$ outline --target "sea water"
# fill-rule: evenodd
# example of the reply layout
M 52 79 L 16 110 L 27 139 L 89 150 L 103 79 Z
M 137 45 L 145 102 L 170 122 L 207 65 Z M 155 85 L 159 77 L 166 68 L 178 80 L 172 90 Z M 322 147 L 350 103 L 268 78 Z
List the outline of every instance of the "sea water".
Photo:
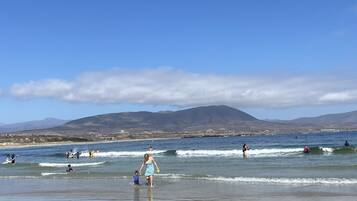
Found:
M 240 196 L 259 191 L 262 197 L 276 191 L 276 186 L 283 190 L 279 195 L 287 192 L 306 195 L 305 188 L 311 186 L 308 190 L 315 189 L 311 196 L 321 196 L 327 193 L 327 197 L 332 198 L 337 195 L 346 196 L 345 200 L 352 199 L 357 189 L 357 147 L 352 146 L 357 144 L 357 132 L 342 132 L 338 133 L 302 134 L 273 135 L 269 136 L 244 136 L 191 138 L 105 143 L 82 145 L 69 145 L 42 147 L 32 147 L 0 150 L 4 160 L 7 153 L 13 153 L 17 155 L 17 164 L 6 164 L 0 165 L 0 183 L 11 183 L 23 192 L 31 192 L 35 182 L 42 190 L 49 188 L 40 194 L 45 200 L 49 192 L 64 191 L 68 183 L 79 186 L 90 186 L 102 192 L 117 192 L 112 184 L 118 184 L 125 195 L 121 198 L 130 200 L 133 192 L 130 181 L 134 171 L 139 169 L 149 146 L 153 147 L 153 155 L 160 167 L 161 172 L 155 176 L 154 182 L 156 195 L 168 196 L 176 195 L 174 199 L 179 199 L 182 194 L 166 192 L 174 187 L 181 190 L 185 189 L 190 197 L 185 198 L 199 199 L 201 194 L 203 201 L 210 198 L 219 199 L 236 200 L 233 196 Z M 72 150 L 81 152 L 79 159 L 65 157 L 65 152 Z M 0 193 L 8 199 L 14 195 L 8 192 L 14 189 L 3 187 Z M 245 157 L 242 153 L 242 146 L 245 142 L 250 148 Z M 70 174 L 65 173 L 65 168 L 70 163 L 75 171 Z M 305 145 L 311 147 L 311 153 L 305 155 L 302 150 Z M 91 159 L 88 153 L 92 150 L 98 150 Z M 210 191 L 195 195 L 195 187 L 199 191 Z M 352 145 L 348 147 L 343 146 L 346 139 Z M 150 198 L 145 191 L 143 198 Z M 248 186 L 252 186 L 247 191 L 243 190 Z M 79 188 L 77 192 L 81 192 L 85 189 Z M 143 184 L 144 177 L 140 180 Z M 259 185 L 259 190 L 255 189 Z

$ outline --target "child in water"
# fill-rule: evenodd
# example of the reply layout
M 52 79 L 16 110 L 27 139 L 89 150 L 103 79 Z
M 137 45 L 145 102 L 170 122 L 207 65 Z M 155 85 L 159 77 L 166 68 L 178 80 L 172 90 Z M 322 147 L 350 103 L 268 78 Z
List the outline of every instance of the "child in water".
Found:
M 66 172 L 69 173 L 73 172 L 74 171 L 71 165 L 69 163 L 66 169 Z
M 133 181 L 134 185 L 140 185 L 139 178 L 140 178 L 139 175 L 139 171 L 137 170 L 135 170 L 135 172 L 133 176 Z

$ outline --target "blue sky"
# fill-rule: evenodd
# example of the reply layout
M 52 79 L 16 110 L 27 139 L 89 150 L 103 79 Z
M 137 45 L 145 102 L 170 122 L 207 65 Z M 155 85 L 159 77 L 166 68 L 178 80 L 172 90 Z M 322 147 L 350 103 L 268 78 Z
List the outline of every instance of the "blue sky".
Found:
M 146 110 L 153 111 L 175 109 L 214 104 L 226 104 L 246 111 L 260 118 L 289 119 L 296 117 L 357 110 L 357 56 L 357 1 L 309 1 L 198 1 L 24 1 L 0 1 L 0 122 L 7 123 L 53 117 L 65 119 L 73 119 L 89 115 L 113 112 Z

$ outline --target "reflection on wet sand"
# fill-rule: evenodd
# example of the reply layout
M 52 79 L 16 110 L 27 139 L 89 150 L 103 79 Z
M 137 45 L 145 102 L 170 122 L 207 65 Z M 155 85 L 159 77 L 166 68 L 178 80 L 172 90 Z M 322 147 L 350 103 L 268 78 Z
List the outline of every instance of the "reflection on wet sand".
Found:
M 147 200 L 149 201 L 153 201 L 153 197 L 152 188 L 149 187 L 147 191 Z
M 133 200 L 136 201 L 140 201 L 140 187 L 138 186 L 134 186 Z M 147 189 L 147 193 L 146 198 L 147 196 L 147 201 L 153 201 L 153 195 L 152 188 L 148 187 Z
M 133 200 L 136 201 L 140 201 L 140 190 L 139 186 L 134 186 L 134 191 Z

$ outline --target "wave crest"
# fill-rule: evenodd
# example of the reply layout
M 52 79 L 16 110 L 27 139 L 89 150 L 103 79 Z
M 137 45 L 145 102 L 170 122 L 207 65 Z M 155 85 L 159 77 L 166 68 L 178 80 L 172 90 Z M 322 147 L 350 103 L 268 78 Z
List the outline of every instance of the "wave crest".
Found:
M 105 160 L 104 162 L 100 162 L 84 163 L 39 163 L 38 165 L 42 167 L 66 167 L 70 164 L 73 167 L 90 166 L 102 165 L 102 164 L 106 163 Z
M 267 184 L 283 184 L 296 185 L 313 184 L 336 185 L 340 185 L 357 184 L 357 179 L 343 178 L 284 178 L 252 177 L 225 177 L 219 176 L 217 177 L 208 175 L 206 176 L 195 176 L 183 174 L 159 174 L 157 175 L 164 178 L 177 179 L 191 179 L 204 180 L 220 182 L 235 183 L 245 183 L 260 184 L 258 183 Z

